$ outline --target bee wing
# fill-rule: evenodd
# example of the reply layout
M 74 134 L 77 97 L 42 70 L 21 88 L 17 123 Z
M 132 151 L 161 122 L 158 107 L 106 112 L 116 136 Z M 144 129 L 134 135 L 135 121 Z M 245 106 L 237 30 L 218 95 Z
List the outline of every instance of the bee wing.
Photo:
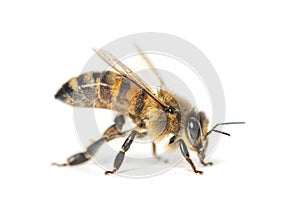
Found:
M 152 71 L 158 79 L 159 81 L 161 86 L 165 86 L 165 85 L 159 74 L 157 70 L 154 66 L 153 64 L 143 51 L 137 46 L 139 45 L 135 45 L 135 47 L 140 54 L 144 60 L 148 65 Z
M 128 79 L 132 82 L 138 87 L 146 92 L 164 111 L 170 107 L 164 103 L 153 91 L 143 80 L 128 67 L 119 60 L 117 58 L 107 51 L 100 49 L 93 48 L 96 54 L 110 66 L 120 74 Z

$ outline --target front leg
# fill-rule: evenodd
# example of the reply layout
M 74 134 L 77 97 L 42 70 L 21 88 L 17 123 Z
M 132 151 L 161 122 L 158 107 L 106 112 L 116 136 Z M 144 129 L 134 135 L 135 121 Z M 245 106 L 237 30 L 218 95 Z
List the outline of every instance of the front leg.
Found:
M 182 154 L 190 165 L 195 173 L 198 174 L 203 174 L 203 172 L 196 169 L 195 165 L 194 164 L 190 158 L 190 157 L 187 147 L 185 143 L 181 138 L 178 142 L 179 142 L 180 149 Z
M 199 153 L 197 153 L 198 156 L 200 161 L 203 166 L 211 166 L 214 164 L 211 162 L 205 162 L 201 154 Z
M 200 160 L 201 164 L 204 166 L 212 166 L 214 164 L 211 162 L 205 162 L 202 160 Z

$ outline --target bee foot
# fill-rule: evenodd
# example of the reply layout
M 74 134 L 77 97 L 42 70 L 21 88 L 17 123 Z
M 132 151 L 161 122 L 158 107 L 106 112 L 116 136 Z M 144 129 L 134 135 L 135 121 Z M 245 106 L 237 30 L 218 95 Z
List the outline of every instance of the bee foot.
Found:
M 207 163 L 203 161 L 201 161 L 201 164 L 204 166 L 212 166 L 213 164 L 214 163 L 210 162 Z
M 114 174 L 117 170 L 118 169 L 114 169 L 111 171 L 105 171 L 105 175 L 107 175 Z
M 155 156 L 155 158 L 159 160 L 165 162 L 163 163 L 168 163 L 169 161 L 167 159 L 163 159 L 163 158 L 159 156 Z
M 193 171 L 197 174 L 201 174 L 201 176 L 204 172 L 203 171 L 195 170 Z
M 69 165 L 66 163 L 61 164 L 53 162 L 51 165 L 54 166 L 62 167 L 67 166 Z

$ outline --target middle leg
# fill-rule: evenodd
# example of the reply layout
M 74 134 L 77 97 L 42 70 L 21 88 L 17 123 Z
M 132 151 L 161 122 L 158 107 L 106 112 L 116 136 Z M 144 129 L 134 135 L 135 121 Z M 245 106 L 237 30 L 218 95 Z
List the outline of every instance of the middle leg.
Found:
M 136 130 L 132 130 L 131 132 L 123 144 L 120 151 L 119 152 L 115 158 L 114 162 L 114 166 L 113 170 L 109 171 L 107 171 L 106 170 L 105 175 L 111 174 L 114 174 L 120 167 L 123 161 L 125 156 L 125 152 L 127 152 L 131 145 L 134 139 L 138 133 Z
M 157 155 L 156 146 L 155 142 L 152 141 L 152 152 L 153 156 L 159 160 L 163 160 L 162 159 L 163 158 Z M 165 159 L 163 161 L 164 163 L 168 163 L 168 161 L 169 160 Z

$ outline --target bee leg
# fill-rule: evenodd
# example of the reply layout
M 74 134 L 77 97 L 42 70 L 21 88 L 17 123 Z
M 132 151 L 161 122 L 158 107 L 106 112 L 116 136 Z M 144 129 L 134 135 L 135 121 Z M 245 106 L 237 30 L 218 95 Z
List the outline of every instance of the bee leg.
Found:
M 212 166 L 214 164 L 211 162 L 205 162 L 202 160 L 200 160 L 201 164 L 204 166 Z
M 182 139 L 181 139 L 177 142 L 179 142 L 179 144 L 181 152 L 185 158 L 192 168 L 195 173 L 199 174 L 203 174 L 203 172 L 196 169 L 195 165 L 194 164 L 190 158 L 188 150 L 186 145 Z
M 214 164 L 211 162 L 205 162 L 203 159 L 203 158 L 200 153 L 197 153 L 198 156 L 200 161 L 203 166 L 211 166 Z
M 72 166 L 81 164 L 86 162 L 91 159 L 91 156 L 93 156 L 106 140 L 106 137 L 103 137 L 98 140 L 94 142 L 90 145 L 88 147 L 86 151 L 87 152 L 81 152 L 73 155 L 68 158 L 67 157 L 67 162 L 62 164 L 54 163 L 51 164 L 59 167 L 68 166 Z
M 92 157 L 86 152 L 80 152 L 82 153 L 75 154 L 71 156 L 68 158 L 66 163 L 59 164 L 57 163 L 52 163 L 52 165 L 61 167 L 66 166 L 71 166 L 80 164 L 85 162 L 89 160 Z
M 157 154 L 156 149 L 156 145 L 153 141 L 152 143 L 152 152 L 153 156 L 157 158 L 157 159 L 161 159 Z
M 131 145 L 135 137 L 138 133 L 137 131 L 133 130 L 129 135 L 123 144 L 120 151 L 119 152 L 115 158 L 114 162 L 114 166 L 113 170 L 109 171 L 105 171 L 105 175 L 112 174 L 114 174 L 120 167 L 124 159 L 125 153 L 126 152 L 127 152 Z
M 122 136 L 122 132 L 121 132 L 123 125 L 125 121 L 123 115 L 120 115 L 115 118 L 114 122 L 116 123 L 111 126 L 104 132 L 104 136 L 98 140 L 95 141 L 86 148 L 88 149 L 84 152 L 82 152 L 73 155 L 68 158 L 67 159 L 66 163 L 58 164 L 60 163 L 52 163 L 52 165 L 59 166 L 59 167 L 68 166 L 78 165 L 86 162 L 90 160 L 91 156 L 95 155 L 104 142 L 109 141 L 115 138 Z
M 156 149 L 156 145 L 153 141 L 152 144 L 152 153 L 155 158 L 159 160 L 161 160 L 163 159 L 161 157 L 157 155 Z M 168 163 L 168 160 L 163 160 L 164 161 L 162 162 Z
M 158 156 L 156 150 L 156 145 L 153 141 L 152 143 L 152 153 L 154 157 L 160 160 L 162 158 Z

